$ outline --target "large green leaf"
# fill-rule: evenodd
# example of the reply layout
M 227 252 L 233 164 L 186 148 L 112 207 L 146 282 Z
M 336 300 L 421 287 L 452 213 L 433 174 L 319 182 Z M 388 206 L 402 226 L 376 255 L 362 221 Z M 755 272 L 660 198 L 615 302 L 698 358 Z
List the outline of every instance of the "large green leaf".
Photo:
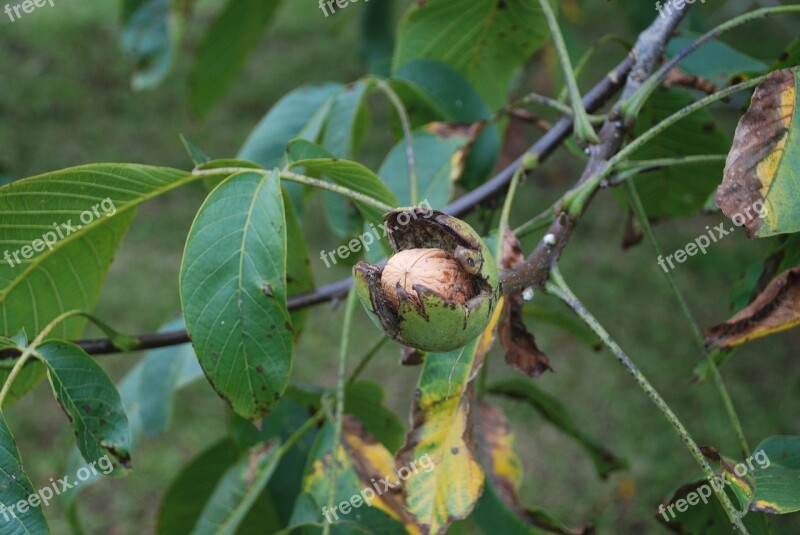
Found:
M 85 460 L 90 463 L 108 455 L 112 462 L 127 466 L 130 459 L 131 435 L 128 421 L 119 393 L 114 385 L 99 365 L 79 347 L 68 342 L 58 341 L 50 341 L 36 347 L 35 353 L 46 365 L 50 382 L 57 400 L 71 421 L 77 444 Z
M 293 348 L 293 331 L 286 305 L 286 224 L 279 176 L 277 172 L 266 175 L 254 172 L 242 172 L 231 176 L 212 191 L 200 209 L 189 233 L 181 269 L 180 284 L 184 318 L 199 360 L 209 380 L 220 395 L 229 402 L 236 413 L 256 422 L 270 411 L 285 389 L 291 369 Z
M 415 131 L 412 137 L 415 159 L 419 200 L 427 200 L 431 208 L 440 209 L 450 202 L 454 187 L 453 181 L 454 161 L 460 148 L 468 141 L 468 137 L 457 133 L 449 134 L 431 127 L 431 129 Z M 382 164 L 378 173 L 396 196 L 401 206 L 412 205 L 408 179 L 409 173 L 405 140 L 400 140 L 391 150 Z
M 6 423 L 4 415 L 0 412 L 0 505 L 0 510 L 4 517 L 0 525 L 0 534 L 5 535 L 32 534 L 41 535 L 50 532 L 41 507 L 48 504 L 41 502 L 41 496 L 36 494 L 39 505 L 35 507 L 23 506 L 26 510 L 20 511 L 15 504 L 34 496 L 34 489 L 26 473 L 15 441 Z M 51 498 L 54 493 L 49 492 Z
M 749 237 L 761 237 L 800 231 L 800 204 L 796 201 L 800 193 L 800 92 L 798 88 L 800 73 L 787 69 L 772 73 L 760 84 L 753 95 L 750 107 L 738 124 L 734 140 L 725 166 L 724 179 L 717 191 L 716 203 L 736 225 L 744 225 Z
M 489 392 L 525 402 L 533 407 L 548 421 L 569 436 L 576 440 L 581 447 L 588 453 L 599 475 L 604 478 L 614 471 L 627 467 L 627 463 L 616 456 L 607 448 L 581 430 L 563 404 L 556 398 L 543 391 L 530 381 L 522 379 L 510 379 L 493 385 L 488 388 Z
M 190 84 L 190 101 L 195 111 L 202 116 L 206 115 L 225 93 L 257 44 L 280 3 L 280 0 L 229 0 L 206 33 L 192 69 Z
M 647 214 L 650 218 L 681 217 L 692 215 L 700 211 L 722 176 L 723 166 L 721 162 L 707 162 L 665 167 L 636 177 L 636 186 Z M 668 128 L 635 153 L 634 158 L 643 160 L 694 155 L 725 154 L 729 148 L 729 140 L 717 127 L 709 110 L 699 110 Z M 680 89 L 664 89 L 655 92 L 649 100 L 637 120 L 634 131 L 638 135 L 694 101 L 687 91 Z
M 544 42 L 548 35 L 548 29 L 538 0 L 429 0 L 413 4 L 401 22 L 394 59 L 395 69 L 413 60 L 427 58 L 441 61 L 455 68 L 471 82 L 492 109 L 498 109 L 505 103 L 512 77 L 523 64 Z
M 271 477 L 280 459 L 280 442 L 254 447 L 238 462 L 225 472 L 205 506 L 192 532 L 193 535 L 234 535 Z
M 133 88 L 138 90 L 153 89 L 161 83 L 170 71 L 178 52 L 178 47 L 182 32 L 184 14 L 181 9 L 186 3 L 170 0 L 123 0 L 123 22 L 121 38 L 123 48 L 127 54 L 135 62 L 135 71 L 132 81 Z
M 135 207 L 141 203 L 196 179 L 185 171 L 137 165 L 92 164 L 49 173 L 18 181 L 0 189 L 0 249 L 12 253 L 39 240 L 57 238 L 51 249 L 46 247 L 21 263 L 0 262 L 0 334 L 13 335 L 23 329 L 29 333 L 38 333 L 52 320 L 65 311 L 77 309 L 88 311 L 92 310 L 113 257 L 133 218 Z M 65 321 L 51 332 L 54 337 L 78 338 L 86 321 L 80 317 Z M 87 224 L 81 222 L 80 217 L 87 209 L 94 219 Z M 100 216 L 96 218 L 91 210 L 96 206 Z

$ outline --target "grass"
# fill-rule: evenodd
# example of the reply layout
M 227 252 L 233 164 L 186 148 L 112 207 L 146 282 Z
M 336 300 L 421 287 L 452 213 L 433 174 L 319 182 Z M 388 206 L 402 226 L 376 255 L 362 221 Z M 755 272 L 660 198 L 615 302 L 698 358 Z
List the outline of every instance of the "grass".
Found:
M 365 69 L 355 58 L 357 3 L 337 18 L 326 19 L 312 7 L 286 3 L 268 36 L 221 105 L 203 122 L 192 117 L 185 103 L 188 53 L 165 84 L 155 92 L 134 93 L 129 90 L 129 67 L 119 53 L 117 15 L 115 3 L 57 2 L 55 8 L 44 8 L 15 23 L 0 22 L 0 175 L 20 177 L 93 161 L 138 162 L 188 168 L 189 164 L 177 137 L 182 133 L 212 156 L 232 156 L 263 113 L 284 93 L 304 83 L 355 80 Z M 528 408 L 502 400 L 497 401 L 515 423 L 517 442 L 525 468 L 522 502 L 540 506 L 574 526 L 591 519 L 602 533 L 663 533 L 653 522 L 658 502 L 698 470 L 665 421 L 608 352 L 589 350 L 555 328 L 533 325 L 538 343 L 550 356 L 555 372 L 538 379 L 538 384 L 570 408 L 580 426 L 630 462 L 632 468 L 601 482 L 582 451 Z M 658 266 L 645 245 L 620 253 L 623 215 L 610 195 L 603 193 L 588 212 L 562 262 L 562 272 L 575 291 L 659 389 L 701 444 L 712 444 L 733 457 L 737 447 L 713 387 L 688 383 L 693 369 L 701 359 Z M 124 332 L 150 332 L 176 315 L 179 309 L 177 277 L 185 235 L 206 192 L 199 183 L 145 204 L 120 250 L 97 308 L 98 315 Z M 162 492 L 183 465 L 227 431 L 226 409 L 204 381 L 178 394 L 172 428 L 166 435 L 142 443 L 134 455 L 134 472 L 126 478 L 105 480 L 86 491 L 81 515 L 89 533 L 134 534 L 152 532 Z M 790 332 L 746 346 L 722 368 L 752 445 L 773 434 L 798 434 L 796 410 L 783 408 L 795 400 L 800 371 L 793 361 L 798 334 Z M 701 325 L 710 326 L 729 316 L 727 295 L 739 272 L 763 253 L 763 244 L 748 242 L 739 232 L 674 271 Z M 71 441 L 68 423 L 44 385 L 9 412 L 9 420 L 36 488 L 52 477 L 62 477 Z M 339 337 L 341 310 L 329 304 L 312 311 L 297 351 L 294 380 L 333 386 L 336 364 L 329 347 Z M 543 209 L 573 181 L 581 166 L 563 152 L 523 185 L 510 220 L 520 222 Z M 400 415 L 407 415 L 419 369 L 399 366 L 399 346 L 389 343 L 363 375 L 385 387 L 388 405 Z M 674 251 L 720 220 L 720 216 L 703 216 L 655 227 L 664 251 Z M 307 238 L 319 284 L 348 275 L 346 267 L 323 268 L 316 252 L 339 244 L 320 219 L 309 215 Z M 372 131 L 362 159 L 374 168 L 391 140 L 381 127 L 387 116 L 385 102 L 375 100 Z M 200 2 L 187 38 L 190 51 L 195 48 L 215 1 Z M 125 375 L 136 355 L 102 356 L 102 364 L 116 380 Z M 45 511 L 54 533 L 67 533 L 63 501 L 57 500 Z M 519 86 L 552 91 L 552 78 L 539 76 L 537 64 Z M 598 75 L 619 57 L 606 48 L 582 81 Z M 502 354 L 492 351 L 490 380 L 515 375 L 502 364 Z M 364 349 L 380 334 L 359 312 L 355 332 L 365 333 Z M 775 534 L 796 533 L 800 525 L 794 517 L 774 519 Z M 586 26 L 579 42 L 589 43 L 606 30 Z M 313 198 L 306 214 L 321 213 L 320 197 Z M 534 133 L 527 130 L 516 141 L 523 147 Z M 482 229 L 481 218 L 469 220 Z M 534 238 L 522 244 L 529 251 Z

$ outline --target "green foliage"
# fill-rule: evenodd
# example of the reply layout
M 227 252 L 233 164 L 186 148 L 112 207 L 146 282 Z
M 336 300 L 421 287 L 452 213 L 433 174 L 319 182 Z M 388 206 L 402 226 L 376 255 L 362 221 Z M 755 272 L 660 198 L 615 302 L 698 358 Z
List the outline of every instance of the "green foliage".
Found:
M 158 534 L 359 533 L 590 533 L 591 525 L 572 531 L 542 509 L 526 505 L 520 449 L 530 448 L 514 422 L 485 400 L 490 394 L 524 402 L 586 451 L 600 480 L 629 465 L 602 441 L 587 433 L 564 401 L 526 377 L 486 381 L 502 364 L 490 351 L 498 338 L 510 364 L 547 360 L 531 333 L 545 323 L 595 350 L 607 345 L 671 424 L 709 478 L 712 463 L 731 487 L 664 524 L 683 533 L 724 533 L 737 518 L 731 501 L 747 514 L 739 532 L 770 533 L 765 517 L 800 511 L 800 444 L 795 436 L 770 437 L 757 447 L 772 463 L 741 477 L 733 460 L 708 447 L 706 462 L 688 431 L 653 386 L 566 285 L 555 267 L 576 225 L 599 190 L 634 179 L 647 215 L 640 222 L 653 242 L 647 219 L 690 218 L 706 208 L 716 187 L 716 203 L 729 218 L 755 199 L 764 200 L 770 214 L 745 224 L 750 237 L 797 232 L 797 40 L 770 66 L 756 51 L 740 52 L 737 41 L 713 39 L 679 65 L 688 76 L 671 75 L 667 88 L 659 77 L 645 80 L 661 61 L 660 38 L 604 37 L 581 57 L 584 3 L 560 2 L 562 21 L 545 20 L 539 0 L 430 0 L 410 3 L 395 29 L 396 2 L 375 0 L 338 9 L 332 28 L 359 27 L 363 74 L 350 80 L 321 83 L 313 76 L 270 106 L 234 157 L 214 160 L 184 138 L 193 171 L 130 164 L 89 164 L 0 185 L 0 250 L 10 253 L 0 262 L 0 406 L 5 412 L 47 376 L 55 398 L 70 419 L 76 442 L 66 468 L 73 474 L 108 454 L 120 476 L 140 442 L 168 432 L 178 391 L 204 377 L 228 406 L 226 435 L 193 457 L 170 482 L 157 514 Z M 409 248 L 440 248 L 458 268 L 453 301 L 427 286 L 440 274 L 423 265 L 407 267 L 404 304 L 395 308 L 398 333 L 424 332 L 424 344 L 389 333 L 392 338 L 439 352 L 403 351 L 403 364 L 420 364 L 417 381 L 398 388 L 412 400 L 407 427 L 381 381 L 357 379 L 379 350 L 380 344 L 347 376 L 348 347 L 367 338 L 356 326 L 354 340 L 342 340 L 338 376 L 319 386 L 300 384 L 295 364 L 326 373 L 334 360 L 317 361 L 300 339 L 302 330 L 315 346 L 333 347 L 324 324 L 309 332 L 306 306 L 340 298 L 350 288 L 345 282 L 316 286 L 310 244 L 330 250 L 384 224 L 386 214 L 420 200 L 445 211 L 463 190 L 476 194 L 467 209 L 481 208 L 474 226 L 440 213 L 436 223 L 422 222 L 402 239 Z M 283 4 L 277 0 L 231 0 L 212 6 L 185 0 L 122 0 L 120 41 L 132 64 L 133 89 L 156 89 L 178 64 L 185 28 L 198 45 L 189 70 L 188 104 L 197 116 L 206 118 L 234 84 Z M 138 206 L 201 179 L 209 189 L 186 238 L 178 279 L 182 317 L 165 325 L 158 336 L 123 336 L 90 315 Z M 558 94 L 557 84 L 566 80 L 575 99 L 577 71 L 556 75 L 551 37 L 566 66 L 559 24 L 581 68 L 601 58 L 594 50 L 609 40 L 636 43 L 632 106 L 607 105 L 608 115 L 597 117 L 600 146 L 583 147 L 583 135 L 568 137 L 554 122 L 574 115 L 581 135 L 584 108 Z M 800 303 L 795 282 L 800 246 L 791 236 L 772 239 L 768 257 L 753 263 L 734 297 L 739 314 L 727 322 L 767 336 L 800 324 Z M 507 234 L 496 263 L 481 240 L 487 229 L 504 228 L 518 185 L 526 176 L 549 172 L 541 164 L 564 143 L 587 174 L 532 223 L 552 223 L 530 256 Z M 34 492 L 4 415 L 0 411 L 0 502 L 9 506 Z M 376 263 L 356 281 L 365 307 L 382 318 L 390 306 L 380 283 L 382 254 L 393 254 L 384 238 L 381 249 L 350 251 L 348 262 L 366 258 Z M 700 373 L 714 378 L 741 450 L 749 451 L 731 398 L 716 368 L 728 355 L 723 350 L 712 352 Z M 152 348 L 115 386 L 93 354 Z M 709 106 L 727 95 L 758 86 L 732 146 L 725 127 L 736 106 Z M 1 533 L 48 533 L 42 508 L 35 508 L 0 528 Z M 70 524 L 79 533 L 78 493 L 102 477 L 94 472 L 65 497 Z M 496 169 L 522 155 L 531 123 L 546 131 L 521 168 Z M 800 11 L 795 5 L 753 12 L 714 30 L 714 35 L 757 18 Z M 593 105 L 610 102 L 610 85 L 628 82 L 627 72 L 616 72 L 592 92 Z M 578 318 L 543 305 L 532 289 L 541 286 L 567 303 Z M 665 58 L 674 57 L 698 37 L 685 31 L 664 48 Z M 184 329 L 192 342 L 164 348 L 167 333 Z M 80 340 L 89 317 L 108 340 Z M 666 505 L 698 490 L 704 479 L 679 489 Z M 344 337 L 351 332 L 355 297 L 349 294 Z M 541 117 L 520 104 L 547 104 Z M 514 182 L 503 203 L 489 202 L 504 192 L 510 177 Z M 589 521 L 604 523 L 601 513 L 588 507 Z M 584 276 L 596 282 L 591 253 Z M 759 76 L 750 83 L 717 92 L 739 80 Z M 696 88 L 713 94 L 698 106 Z M 316 278 L 328 283 L 334 276 L 319 269 Z M 520 92 L 547 92 L 519 101 Z M 323 212 L 329 228 L 316 228 Z M 703 439 L 725 440 L 708 431 Z

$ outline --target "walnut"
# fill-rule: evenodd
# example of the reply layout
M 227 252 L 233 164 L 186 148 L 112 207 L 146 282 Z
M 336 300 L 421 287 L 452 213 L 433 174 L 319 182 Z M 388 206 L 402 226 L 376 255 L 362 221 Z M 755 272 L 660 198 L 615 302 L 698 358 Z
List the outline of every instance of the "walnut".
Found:
M 398 308 L 399 300 L 396 287 L 398 283 L 413 299 L 418 299 L 418 293 L 412 288 L 416 285 L 421 285 L 435 292 L 448 301 L 456 301 L 463 305 L 472 296 L 470 277 L 461 267 L 457 260 L 444 250 L 433 248 L 418 248 L 404 250 L 397 253 L 389 259 L 381 275 L 381 283 L 388 301 L 393 308 Z

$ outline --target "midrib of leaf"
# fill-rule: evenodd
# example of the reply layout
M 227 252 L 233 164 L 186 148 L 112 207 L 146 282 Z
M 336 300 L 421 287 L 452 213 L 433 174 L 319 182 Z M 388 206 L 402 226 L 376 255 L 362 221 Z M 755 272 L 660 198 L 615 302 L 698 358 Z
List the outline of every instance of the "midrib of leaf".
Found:
M 239 323 L 238 328 L 240 336 L 239 344 L 242 348 L 245 366 L 249 371 L 249 358 L 245 341 L 243 301 L 244 288 L 242 283 L 244 268 L 244 258 L 246 254 L 246 249 L 245 245 L 247 240 L 248 230 L 250 228 L 252 215 L 260 191 L 263 186 L 270 177 L 267 175 L 262 175 L 253 193 L 247 213 L 245 224 L 242 230 L 242 238 L 239 251 L 239 267 L 237 281 L 237 309 L 239 313 Z M 255 398 L 255 390 L 253 386 L 250 373 L 246 373 L 248 388 L 255 404 L 257 400 Z

